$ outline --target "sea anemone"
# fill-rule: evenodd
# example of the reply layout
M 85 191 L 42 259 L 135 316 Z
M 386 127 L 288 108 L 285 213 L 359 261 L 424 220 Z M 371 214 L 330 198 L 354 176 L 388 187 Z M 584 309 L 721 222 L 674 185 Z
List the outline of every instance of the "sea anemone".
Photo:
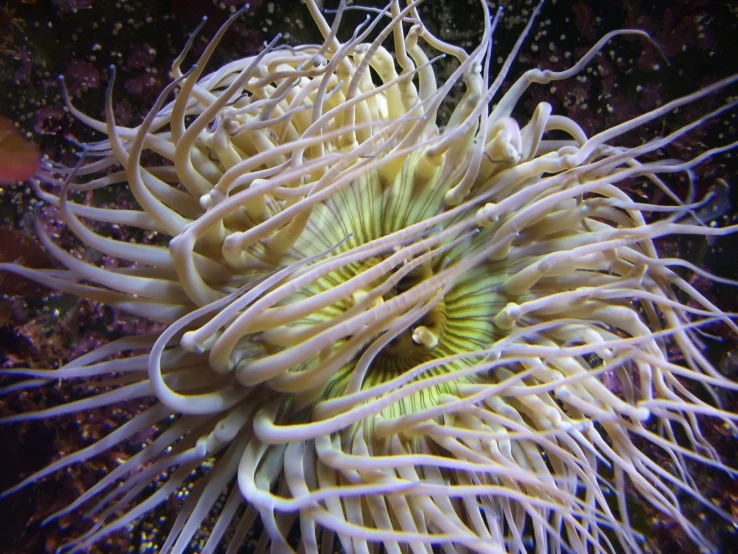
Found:
M 702 466 L 732 475 L 703 431 L 705 420 L 717 421 L 733 434 L 737 415 L 724 407 L 722 396 L 738 387 L 715 367 L 703 348 L 706 325 L 738 334 L 734 320 L 692 283 L 688 275 L 734 285 L 683 259 L 660 257 L 654 241 L 670 235 L 722 236 L 737 229 L 705 225 L 700 216 L 722 194 L 721 183 L 702 199 L 672 191 L 664 179 L 735 147 L 735 143 L 709 149 L 685 161 L 661 158 L 662 149 L 735 106 L 730 102 L 664 135 L 628 147 L 622 136 L 737 82 L 732 76 L 592 136 L 543 102 L 523 121 L 515 110 L 529 87 L 574 78 L 608 42 L 622 35 L 649 36 L 640 30 L 611 31 L 565 71 L 533 69 L 502 89 L 536 14 L 500 66 L 492 56 L 493 34 L 502 14 L 479 2 L 484 34 L 471 52 L 443 41 L 422 23 L 417 1 L 392 1 L 383 9 L 358 8 L 367 16 L 344 42 L 337 38 L 348 9 L 342 1 L 330 25 L 315 0 L 306 2 L 323 44 L 290 46 L 275 38 L 259 54 L 204 71 L 235 15 L 224 24 L 189 71 L 181 69 L 190 46 L 173 62 L 171 81 L 137 128 L 116 125 L 111 77 L 102 122 L 67 104 L 77 118 L 107 138 L 84 146 L 77 167 L 50 166 L 35 185 L 40 200 L 57 207 L 65 224 L 87 249 L 122 261 L 114 268 L 72 255 L 53 241 L 40 219 L 36 229 L 43 245 L 66 269 L 41 270 L 3 263 L 0 269 L 158 323 L 150 332 L 113 341 L 54 370 L 12 369 L 2 373 L 30 378 L 5 388 L 5 394 L 53 383 L 90 382 L 94 394 L 35 412 L 4 417 L 4 424 L 72 414 L 136 399 L 156 399 L 109 434 L 22 480 L 7 495 L 154 429 L 152 439 L 51 519 L 85 508 L 94 525 L 63 548 L 78 552 L 128 525 L 189 483 L 190 490 L 161 552 L 183 552 L 214 513 L 202 551 L 237 551 L 250 529 L 260 533 L 255 552 L 478 552 L 641 552 L 643 524 L 633 518 L 633 498 L 672 519 L 698 548 L 713 548 L 702 529 L 681 508 L 689 500 L 735 524 L 734 515 L 704 495 L 691 475 Z M 128 185 L 137 205 L 134 209 L 104 209 L 74 201 L 74 193 Z M 670 202 L 655 204 L 625 192 L 636 177 L 651 183 Z M 111 238 L 110 226 L 168 236 L 162 245 Z M 454 60 L 445 81 L 435 74 Z

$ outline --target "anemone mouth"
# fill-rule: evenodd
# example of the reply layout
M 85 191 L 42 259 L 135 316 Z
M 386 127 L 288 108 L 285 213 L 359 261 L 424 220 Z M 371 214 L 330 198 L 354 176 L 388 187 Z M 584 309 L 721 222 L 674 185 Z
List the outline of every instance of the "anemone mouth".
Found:
M 689 463 L 699 463 L 729 472 L 701 431 L 697 415 L 717 418 L 734 433 L 736 414 L 720 407 L 716 391 L 737 389 L 703 354 L 696 330 L 716 321 L 738 333 L 733 314 L 724 313 L 676 271 L 680 265 L 705 278 L 719 279 L 685 261 L 659 258 L 653 240 L 673 234 L 726 235 L 736 230 L 700 225 L 693 214 L 711 201 L 677 197 L 661 177 L 687 170 L 736 144 L 710 149 L 687 161 L 660 160 L 654 153 L 735 106 L 729 103 L 671 133 L 629 148 L 617 144 L 623 134 L 735 83 L 736 75 L 590 137 L 571 119 L 557 115 L 543 102 L 523 126 L 513 110 L 529 86 L 573 78 L 611 40 L 633 30 L 610 32 L 567 71 L 528 70 L 507 92 L 500 89 L 532 20 L 495 77 L 491 72 L 492 34 L 497 21 L 482 1 L 483 39 L 471 53 L 442 41 L 425 27 L 414 3 L 393 2 L 360 24 L 346 43 L 336 39 L 345 3 L 330 26 L 313 0 L 307 6 L 325 41 L 321 45 L 279 46 L 276 39 L 257 55 L 203 73 L 231 18 L 189 71 L 182 72 L 184 53 L 175 60 L 172 80 L 140 127 L 116 125 L 110 83 L 104 123 L 68 109 L 108 139 L 88 147 L 80 166 L 43 177 L 62 191 L 57 196 L 37 185 L 39 198 L 58 207 L 70 230 L 89 248 L 134 263 L 126 269 L 104 269 L 63 251 L 39 224 L 40 240 L 67 269 L 44 271 L 3 264 L 2 269 L 164 324 L 164 331 L 118 340 L 55 370 L 9 370 L 34 378 L 9 390 L 34 386 L 41 380 L 105 378 L 112 388 L 86 399 L 1 421 L 8 422 L 59 415 L 154 395 L 156 404 L 94 444 L 61 459 L 13 487 L 12 492 L 176 416 L 149 444 L 52 517 L 57 518 L 90 502 L 97 525 L 66 547 L 80 551 L 159 504 L 207 460 L 213 465 L 193 489 L 161 550 L 183 552 L 222 494 L 228 494 L 202 552 L 213 552 L 232 525 L 229 549 L 237 549 L 257 518 L 262 531 L 257 552 L 400 552 L 528 552 L 531 539 L 537 551 L 640 552 L 642 543 L 629 515 L 628 489 L 676 521 L 695 544 L 709 549 L 709 541 L 680 510 L 685 495 L 733 523 L 736 518 L 701 494 L 689 474 Z M 69 191 L 92 190 L 126 181 L 140 208 L 115 212 L 72 202 Z M 96 233 L 84 220 L 154 230 L 172 238 L 166 247 L 124 242 Z M 634 201 L 620 186 L 636 176 L 648 180 L 674 201 L 670 207 Z M 438 83 L 429 51 L 456 58 L 457 67 L 446 82 Z M 459 82 L 465 90 L 444 126 L 438 123 L 438 109 Z M 644 440 L 673 463 L 665 470 L 636 445 Z M 164 485 L 148 495 L 144 490 L 165 468 L 175 468 Z M 159 165 L 141 161 L 145 151 L 166 160 Z M 646 222 L 645 210 L 663 214 Z

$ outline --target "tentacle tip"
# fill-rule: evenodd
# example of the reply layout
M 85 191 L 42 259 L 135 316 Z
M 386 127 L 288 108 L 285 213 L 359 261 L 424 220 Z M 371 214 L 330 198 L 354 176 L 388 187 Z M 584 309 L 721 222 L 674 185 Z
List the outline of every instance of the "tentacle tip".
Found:
M 49 516 L 49 517 L 41 521 L 40 525 L 40 528 L 44 528 L 45 527 L 54 520 L 54 516 Z
M 638 421 L 643 422 L 647 422 L 651 417 L 651 412 L 648 408 L 642 407 L 638 407 L 635 412 L 635 416 Z

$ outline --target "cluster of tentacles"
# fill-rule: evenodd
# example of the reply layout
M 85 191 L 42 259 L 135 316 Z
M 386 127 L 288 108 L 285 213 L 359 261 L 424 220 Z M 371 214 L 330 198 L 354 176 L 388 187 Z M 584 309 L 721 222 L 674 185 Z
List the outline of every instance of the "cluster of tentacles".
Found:
M 17 369 L 2 372 L 32 378 L 6 388 L 7 393 L 49 381 L 96 380 L 101 392 L 60 406 L 4 418 L 5 423 L 52 417 L 154 395 L 158 402 L 103 438 L 29 476 L 5 495 L 159 425 L 154 439 L 54 517 L 85 507 L 97 523 L 67 546 L 78 551 L 125 526 L 166 499 L 206 460 L 213 462 L 191 492 L 161 552 L 182 552 L 211 514 L 217 519 L 201 552 L 213 552 L 227 535 L 228 552 L 236 552 L 250 529 L 262 530 L 256 552 L 389 552 L 529 552 L 639 552 L 641 540 L 628 515 L 629 489 L 677 522 L 695 543 L 709 549 L 709 542 L 681 512 L 679 498 L 687 496 L 733 522 L 733 517 L 704 497 L 689 475 L 693 463 L 729 471 L 701 432 L 700 417 L 720 418 L 733 431 L 736 414 L 722 409 L 716 391 L 737 388 L 709 362 L 695 333 L 704 325 L 719 322 L 738 332 L 735 322 L 681 276 L 678 268 L 718 280 L 685 260 L 659 258 L 653 240 L 670 234 L 725 235 L 736 230 L 702 225 L 694 212 L 711 199 L 677 198 L 661 177 L 685 171 L 736 144 L 714 148 L 682 163 L 653 157 L 660 149 L 735 106 L 731 103 L 669 134 L 632 147 L 617 146 L 621 136 L 678 108 L 732 85 L 738 77 L 726 79 L 591 137 L 544 102 L 525 123 L 515 116 L 516 103 L 530 86 L 575 77 L 617 34 L 645 34 L 631 29 L 609 33 L 567 71 L 529 70 L 507 90 L 500 89 L 532 22 L 499 69 L 491 56 L 495 18 L 483 1 L 484 35 L 473 52 L 441 41 L 423 25 L 416 0 L 371 13 L 344 43 L 337 38 L 345 5 L 330 26 L 313 0 L 307 6 L 325 41 L 318 45 L 286 46 L 275 39 L 256 56 L 234 61 L 206 75 L 204 69 L 233 18 L 221 28 L 190 71 L 181 71 L 187 49 L 173 64 L 173 79 L 139 127 L 116 125 L 110 84 L 104 121 L 97 121 L 69 106 L 74 115 L 107 138 L 86 148 L 77 168 L 56 167 L 36 187 L 39 198 L 58 208 L 67 226 L 87 248 L 127 262 L 120 268 L 100 267 L 60 249 L 38 223 L 39 238 L 67 270 L 40 270 L 2 263 L 1 269 L 163 324 L 164 331 L 116 340 L 55 370 Z M 128 185 L 138 205 L 137 209 L 105 209 L 73 202 L 75 192 Z M 673 201 L 670 206 L 635 202 L 620 185 L 637 177 L 647 179 Z M 97 230 L 108 225 L 153 231 L 172 238 L 163 246 L 124 242 Z M 447 121 L 439 125 L 439 108 L 460 81 L 465 91 Z M 457 62 L 450 79 L 438 84 L 433 67 L 443 55 Z M 152 493 L 148 486 L 170 467 L 168 480 Z M 654 462 L 654 451 L 672 463 Z

